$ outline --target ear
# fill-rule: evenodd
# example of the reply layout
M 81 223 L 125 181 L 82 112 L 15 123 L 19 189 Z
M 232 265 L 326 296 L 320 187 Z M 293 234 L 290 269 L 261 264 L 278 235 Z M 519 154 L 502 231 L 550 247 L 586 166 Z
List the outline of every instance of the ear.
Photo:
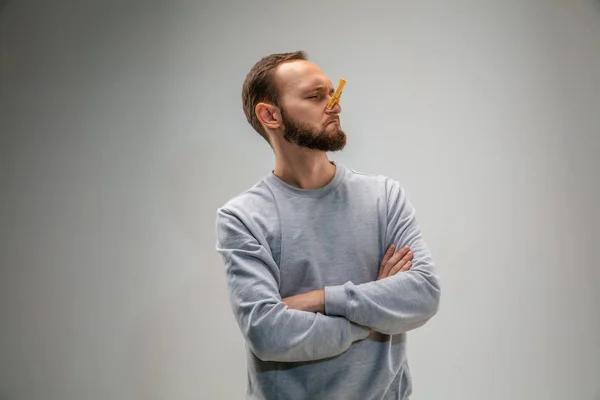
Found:
M 255 112 L 259 120 L 266 128 L 275 130 L 281 127 L 281 116 L 278 107 L 271 104 L 265 103 L 258 103 L 255 108 Z

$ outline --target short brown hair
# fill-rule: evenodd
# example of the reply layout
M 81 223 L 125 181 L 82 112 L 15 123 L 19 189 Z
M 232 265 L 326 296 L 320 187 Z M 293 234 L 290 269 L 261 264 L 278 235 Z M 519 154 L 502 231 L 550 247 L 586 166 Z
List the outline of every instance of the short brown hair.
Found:
M 243 84 L 242 93 L 242 99 L 243 109 L 247 119 L 250 124 L 265 140 L 269 141 L 267 136 L 255 112 L 256 105 L 261 102 L 268 102 L 273 104 L 279 106 L 280 94 L 275 80 L 274 73 L 277 67 L 282 63 L 295 60 L 307 60 L 308 56 L 303 50 L 289 53 L 276 53 L 264 57 L 253 66 L 247 75 Z

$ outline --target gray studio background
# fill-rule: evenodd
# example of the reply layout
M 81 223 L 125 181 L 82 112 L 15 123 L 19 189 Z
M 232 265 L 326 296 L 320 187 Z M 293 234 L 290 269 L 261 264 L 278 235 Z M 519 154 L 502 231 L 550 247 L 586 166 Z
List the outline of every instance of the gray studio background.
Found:
M 414 400 L 600 400 L 600 273 L 599 269 L 600 139 L 600 2 L 590 0 L 536 1 L 252 1 L 148 1 L 7 1 L 0 2 L 0 335 L 0 400 L 185 399 L 242 399 L 246 388 L 244 343 L 230 311 L 222 263 L 215 250 L 214 214 L 219 206 L 269 173 L 275 160 L 270 149 L 245 121 L 239 92 L 246 73 L 257 59 L 272 52 L 305 50 L 336 84 L 340 76 L 348 80 L 342 100 L 342 124 L 349 136 L 347 149 L 331 158 L 363 172 L 385 174 L 401 181 L 417 208 L 420 221 L 444 280 L 441 311 L 429 324 L 409 335 L 409 361 L 414 377 Z

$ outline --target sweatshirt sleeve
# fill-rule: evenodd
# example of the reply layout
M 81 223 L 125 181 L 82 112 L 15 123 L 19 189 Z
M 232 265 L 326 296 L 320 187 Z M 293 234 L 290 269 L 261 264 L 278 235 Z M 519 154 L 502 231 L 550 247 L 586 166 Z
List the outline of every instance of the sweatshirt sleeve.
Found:
M 349 281 L 342 285 L 325 287 L 325 310 L 327 315 L 342 316 L 359 324 L 370 327 L 379 332 L 391 335 L 409 331 L 422 326 L 437 313 L 440 300 L 440 288 L 439 279 L 429 250 L 423 238 L 415 216 L 415 210 L 404 191 L 396 181 L 390 181 L 389 187 L 386 191 L 388 196 L 387 228 L 385 250 L 394 242 L 398 250 L 408 244 L 413 254 L 411 270 L 380 280 L 357 285 Z
M 259 359 L 266 361 L 297 362 L 316 360 L 338 355 L 346 351 L 354 341 L 365 339 L 370 333 L 368 328 L 353 323 L 342 317 L 328 316 L 322 314 L 289 309 L 282 300 L 279 291 L 279 268 L 268 249 L 268 244 L 264 239 L 260 242 L 247 226 L 251 226 L 252 220 L 248 220 L 247 225 L 231 211 L 225 208 L 220 208 L 217 213 L 217 250 L 224 261 L 231 305 L 236 320 L 246 341 L 253 352 Z

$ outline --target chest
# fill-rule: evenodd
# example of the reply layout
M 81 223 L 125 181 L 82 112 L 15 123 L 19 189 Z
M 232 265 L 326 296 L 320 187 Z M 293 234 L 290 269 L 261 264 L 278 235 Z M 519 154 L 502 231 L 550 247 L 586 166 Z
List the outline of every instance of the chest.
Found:
M 379 269 L 379 264 L 383 256 L 386 225 L 385 206 L 376 200 L 368 201 L 361 199 L 346 199 L 331 203 L 325 203 L 312 199 L 304 199 L 303 203 L 294 206 L 299 212 L 289 213 L 280 222 L 281 241 L 280 254 L 280 294 L 285 297 L 332 285 L 341 285 L 348 281 L 358 284 L 375 280 Z

